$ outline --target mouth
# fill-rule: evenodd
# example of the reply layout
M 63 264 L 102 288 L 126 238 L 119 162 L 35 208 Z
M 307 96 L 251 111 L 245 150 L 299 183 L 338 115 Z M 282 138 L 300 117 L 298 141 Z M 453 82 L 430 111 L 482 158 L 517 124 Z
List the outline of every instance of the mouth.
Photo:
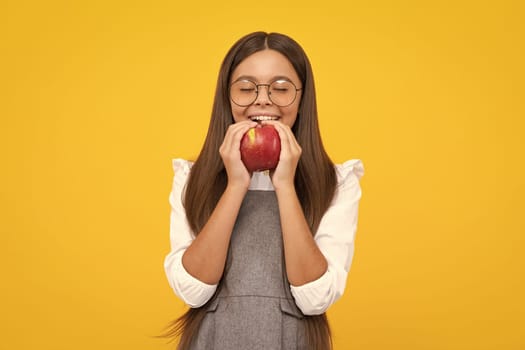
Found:
M 273 120 L 277 120 L 280 118 L 277 116 L 259 115 L 253 115 L 255 116 L 250 116 L 249 119 L 253 121 L 264 121 Z

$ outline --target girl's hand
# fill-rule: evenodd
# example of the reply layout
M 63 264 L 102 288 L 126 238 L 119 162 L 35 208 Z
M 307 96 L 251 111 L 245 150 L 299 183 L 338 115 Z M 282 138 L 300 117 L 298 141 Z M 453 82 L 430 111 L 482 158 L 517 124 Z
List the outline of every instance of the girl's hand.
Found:
M 295 137 L 290 127 L 278 121 L 263 121 L 262 123 L 274 126 L 280 136 L 281 144 L 281 151 L 278 165 L 271 175 L 273 185 L 276 191 L 285 188 L 294 188 L 294 181 L 297 165 L 301 155 L 302 150 Z
M 240 152 L 240 143 L 243 136 L 249 129 L 256 126 L 256 122 L 248 120 L 235 123 L 230 125 L 226 133 L 222 144 L 219 149 L 219 152 L 224 164 L 228 178 L 228 186 L 239 186 L 248 188 L 250 181 L 251 175 L 242 162 Z

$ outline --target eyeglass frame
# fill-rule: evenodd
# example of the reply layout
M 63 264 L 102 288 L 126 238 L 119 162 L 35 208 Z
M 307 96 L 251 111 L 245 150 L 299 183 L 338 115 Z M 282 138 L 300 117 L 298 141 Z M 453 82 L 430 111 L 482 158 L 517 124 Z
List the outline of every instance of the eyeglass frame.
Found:
M 295 84 L 291 80 L 287 79 L 280 78 L 266 84 L 259 84 L 249 79 L 239 79 L 233 82 L 229 85 L 228 94 L 231 101 L 238 106 L 243 107 L 247 107 L 253 104 L 257 100 L 259 92 L 259 86 L 267 86 L 267 92 L 269 100 L 274 104 L 279 107 L 285 107 L 289 106 L 294 103 L 297 98 L 297 92 L 302 90 L 304 88 L 297 88 Z M 279 81 L 285 81 L 290 83 L 294 87 L 295 93 L 294 97 L 290 103 L 286 105 L 279 105 L 274 102 L 271 97 L 271 93 L 269 87 L 274 83 Z M 255 85 L 256 91 L 255 97 L 251 103 L 244 105 L 239 104 L 232 99 L 231 92 L 231 87 L 236 83 L 240 82 L 244 81 L 252 83 Z

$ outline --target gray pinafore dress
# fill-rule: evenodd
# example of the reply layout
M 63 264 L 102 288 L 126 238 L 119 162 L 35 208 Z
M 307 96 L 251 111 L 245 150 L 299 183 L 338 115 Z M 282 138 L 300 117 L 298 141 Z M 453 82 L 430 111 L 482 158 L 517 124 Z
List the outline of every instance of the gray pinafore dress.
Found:
M 191 348 L 195 350 L 253 350 L 306 349 L 304 322 L 304 316 L 294 303 L 285 271 L 283 246 L 278 205 L 274 191 L 260 191 L 256 190 L 247 192 L 241 207 L 231 238 L 228 256 L 223 278 L 215 295 L 206 306 L 206 314 Z

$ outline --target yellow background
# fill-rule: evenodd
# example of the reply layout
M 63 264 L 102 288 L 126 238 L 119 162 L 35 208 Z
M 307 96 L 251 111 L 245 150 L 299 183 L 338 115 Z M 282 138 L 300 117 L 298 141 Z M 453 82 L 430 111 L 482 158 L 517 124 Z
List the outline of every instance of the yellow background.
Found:
M 356 253 L 345 296 L 330 309 L 336 349 L 525 349 L 524 207 L 524 12 L 520 1 L 350 1 L 309 3 L 302 1 L 179 2 L 175 1 L 2 1 L 0 6 L 1 226 L 0 349 L 170 349 L 163 340 L 151 338 L 185 308 L 168 287 L 162 262 L 169 249 L 169 194 L 172 176 L 171 158 L 197 156 L 206 132 L 219 65 L 228 48 L 242 35 L 255 30 L 285 32 L 299 41 L 312 59 L 318 91 L 321 128 L 327 149 L 336 162 L 359 157 L 365 166 Z

